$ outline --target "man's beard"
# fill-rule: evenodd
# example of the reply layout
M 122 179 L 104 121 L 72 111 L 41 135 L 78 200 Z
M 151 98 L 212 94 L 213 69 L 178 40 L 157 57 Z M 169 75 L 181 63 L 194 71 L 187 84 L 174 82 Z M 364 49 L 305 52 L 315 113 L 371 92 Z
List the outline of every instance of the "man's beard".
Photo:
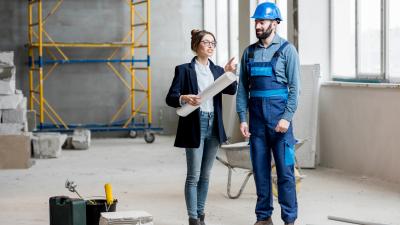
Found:
M 273 25 L 271 24 L 270 24 L 266 31 L 261 34 L 258 35 L 256 32 L 256 37 L 261 40 L 266 39 L 272 34 L 273 30 L 271 26 Z

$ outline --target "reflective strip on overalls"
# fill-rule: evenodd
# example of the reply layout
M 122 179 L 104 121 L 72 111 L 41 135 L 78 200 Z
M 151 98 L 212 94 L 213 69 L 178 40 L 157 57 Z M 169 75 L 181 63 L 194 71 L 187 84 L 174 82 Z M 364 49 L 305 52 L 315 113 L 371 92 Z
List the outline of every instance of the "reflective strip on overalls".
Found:
M 289 43 L 285 41 L 275 53 L 272 58 L 270 62 L 254 62 L 254 56 L 250 54 L 254 54 L 255 46 L 253 45 L 250 47 L 249 54 L 248 70 L 250 74 L 250 79 L 249 77 L 250 85 L 250 97 L 266 97 L 279 96 L 287 98 L 288 93 L 286 85 L 278 82 L 276 78 L 275 68 L 278 58 L 282 51 Z

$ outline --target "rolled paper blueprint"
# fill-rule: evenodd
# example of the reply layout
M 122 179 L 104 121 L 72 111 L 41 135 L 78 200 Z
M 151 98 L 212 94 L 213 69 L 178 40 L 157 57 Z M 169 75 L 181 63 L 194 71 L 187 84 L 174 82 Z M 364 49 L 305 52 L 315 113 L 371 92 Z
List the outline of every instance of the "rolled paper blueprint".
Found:
M 201 102 L 204 102 L 212 98 L 228 86 L 233 83 L 237 79 L 235 74 L 231 72 L 226 72 L 217 79 L 215 80 L 213 84 L 209 86 L 200 93 L 198 94 L 201 99 Z M 193 106 L 189 104 L 185 104 L 185 105 L 178 109 L 177 110 L 177 114 L 180 116 L 185 117 L 195 110 L 201 106 Z

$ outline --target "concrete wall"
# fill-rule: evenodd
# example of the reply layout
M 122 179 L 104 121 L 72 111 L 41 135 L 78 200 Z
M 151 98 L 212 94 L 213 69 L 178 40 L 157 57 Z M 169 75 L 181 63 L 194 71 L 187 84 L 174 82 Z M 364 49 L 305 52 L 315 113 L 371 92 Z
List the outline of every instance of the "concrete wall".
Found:
M 202 1 L 192 0 L 188 1 L 176 0 L 168 1 L 154 1 L 151 8 L 152 24 L 152 38 L 153 106 L 153 125 L 165 127 L 166 133 L 174 132 L 177 121 L 174 111 L 165 105 L 165 96 L 172 79 L 175 65 L 187 62 L 193 56 L 190 49 L 190 29 L 202 27 Z M 69 123 L 104 123 L 109 121 L 113 115 L 128 96 L 128 91 L 122 83 L 105 64 L 60 65 L 45 83 L 45 93 L 48 101 L 57 111 L 64 120 Z M 108 1 L 104 0 L 92 0 L 86 1 L 70 0 L 64 2 L 58 12 L 49 18 L 46 24 L 47 31 L 57 41 L 95 42 L 120 41 L 129 30 L 129 8 L 125 1 L 121 0 Z M 10 50 L 15 51 L 15 62 L 17 66 L 17 85 L 19 89 L 23 89 L 25 95 L 28 95 L 28 72 L 26 64 L 27 58 L 27 49 L 23 46 L 28 42 L 27 27 L 27 1 L 19 0 L 12 1 L 0 0 L 0 20 L 2 21 L 0 39 L 0 50 Z M 72 58 L 106 58 L 112 53 L 112 49 L 89 49 L 85 50 L 67 49 L 66 54 Z M 44 16 L 56 2 L 55 1 L 44 1 Z M 143 73 L 138 72 L 137 78 L 144 81 L 145 77 Z M 126 118 L 130 111 L 126 109 L 122 118 Z M 129 75 L 125 74 L 124 76 L 129 80 Z M 122 67 L 116 67 L 122 71 Z M 138 96 L 138 102 L 142 99 Z M 121 56 L 124 52 L 116 56 Z
M 322 86 L 320 92 L 320 109 L 319 113 L 320 129 L 319 131 L 321 148 L 321 165 L 336 168 L 356 174 L 376 177 L 390 181 L 400 183 L 400 166 L 399 162 L 400 156 L 400 143 L 398 127 L 400 127 L 400 121 L 398 113 L 400 110 L 400 88 L 386 88 L 329 86 L 327 86 Z
M 323 80 L 327 80 L 329 77 L 329 60 L 330 56 L 329 49 L 329 0 L 299 0 L 298 6 L 299 8 L 298 16 L 299 34 L 299 53 L 301 64 L 304 65 L 320 64 L 321 72 L 321 76 Z

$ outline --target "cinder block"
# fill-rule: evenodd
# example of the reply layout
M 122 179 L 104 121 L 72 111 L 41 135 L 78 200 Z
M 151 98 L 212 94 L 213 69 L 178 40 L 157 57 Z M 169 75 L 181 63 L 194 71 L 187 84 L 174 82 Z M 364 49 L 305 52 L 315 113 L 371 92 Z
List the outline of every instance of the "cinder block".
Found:
M 19 103 L 22 101 L 23 97 L 22 93 L 19 93 L 17 90 L 16 93 L 11 95 L 0 95 L 0 109 L 16 109 Z
M 0 80 L 0 95 L 10 95 L 14 93 L 15 93 L 15 89 L 16 83 L 15 79 L 7 81 Z
M 0 135 L 0 169 L 23 169 L 31 167 L 34 163 L 34 161 L 31 157 L 31 140 L 29 135 Z
M 150 214 L 144 211 L 120 211 L 116 212 L 105 212 L 101 213 L 100 222 L 99 220 L 99 225 L 116 225 L 120 224 L 129 225 L 138 225 L 136 224 L 145 225 L 153 225 L 153 216 Z
M 81 150 L 85 150 L 89 148 L 90 147 L 91 139 L 91 134 L 90 130 L 86 129 L 75 129 L 72 137 L 71 143 L 74 149 Z
M 23 133 L 24 125 L 25 124 L 11 123 L 0 123 L 0 135 L 18 135 L 22 133 Z
M 68 136 L 66 139 L 65 143 L 63 144 L 62 149 L 73 149 L 72 142 L 72 136 Z
M 0 63 L 5 63 L 13 66 L 14 64 L 14 52 L 10 51 L 8 52 L 0 52 Z
M 35 130 L 36 130 L 37 125 L 36 122 L 36 111 L 34 110 L 27 110 L 27 121 L 28 131 L 31 132 Z
M 13 66 L 6 64 L 0 62 L 0 80 L 9 80 L 14 79 L 15 81 L 15 66 Z
M 23 97 L 22 101 L 17 105 L 16 109 L 7 109 L 3 110 L 3 123 L 21 123 L 26 124 L 27 122 L 27 101 L 26 97 Z
M 15 67 L 6 65 L 0 63 L 0 94 L 3 95 L 7 95 L 14 94 L 16 89 L 15 69 Z
M 60 156 L 61 152 L 61 148 L 65 141 L 67 137 L 67 135 L 65 134 L 53 133 L 38 133 L 32 138 L 34 158 L 56 158 Z
M 28 122 L 24 122 L 23 125 L 23 131 L 25 132 L 29 132 L 28 129 Z

